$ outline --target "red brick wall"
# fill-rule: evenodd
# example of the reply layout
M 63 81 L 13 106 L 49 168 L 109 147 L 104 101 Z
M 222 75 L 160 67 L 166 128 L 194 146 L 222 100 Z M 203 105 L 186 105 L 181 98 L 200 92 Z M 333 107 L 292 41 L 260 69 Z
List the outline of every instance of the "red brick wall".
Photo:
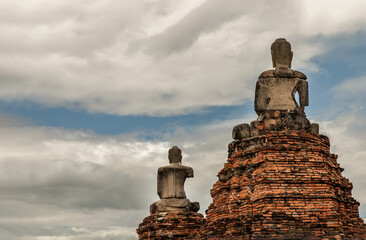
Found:
M 144 219 L 142 223 L 138 226 L 137 232 L 139 236 L 139 239 L 157 240 L 162 239 L 193 239 L 197 236 L 200 229 L 205 221 L 203 215 L 198 213 L 192 212 L 172 212 L 168 213 L 158 213 L 152 214 Z
M 366 239 L 365 226 L 358 213 L 358 202 L 351 197 L 352 184 L 341 175 L 342 169 L 337 162 L 337 156 L 329 153 L 329 140 L 326 136 L 299 131 L 291 132 L 272 132 L 265 135 L 233 142 L 229 146 L 229 158 L 223 169 L 218 173 L 219 179 L 214 185 L 211 191 L 213 202 L 207 210 L 206 223 L 201 230 L 198 238 L 209 238 L 214 239 L 223 238 L 246 239 L 324 239 Z

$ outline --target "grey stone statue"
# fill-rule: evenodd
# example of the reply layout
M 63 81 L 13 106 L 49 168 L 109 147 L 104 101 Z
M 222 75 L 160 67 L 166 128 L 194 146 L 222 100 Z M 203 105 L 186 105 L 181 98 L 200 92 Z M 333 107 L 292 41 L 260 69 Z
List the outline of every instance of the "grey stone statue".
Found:
M 276 110 L 285 111 L 297 109 L 298 110 L 304 111 L 305 106 L 308 106 L 308 84 L 306 80 L 306 76 L 302 73 L 291 69 L 291 63 L 293 56 L 290 43 L 283 38 L 279 38 L 271 45 L 272 62 L 275 69 L 266 71 L 261 74 L 257 82 L 255 94 L 255 110 L 259 116 L 263 111 Z M 295 97 L 297 91 L 299 95 L 299 103 L 296 102 Z
M 307 77 L 303 73 L 291 69 L 291 63 L 293 58 L 293 54 L 290 43 L 284 38 L 278 38 L 271 46 L 272 62 L 274 69 L 265 71 L 260 75 L 256 84 L 254 107 L 258 117 L 256 121 L 251 122 L 250 126 L 247 124 L 240 124 L 234 127 L 233 132 L 233 139 L 240 140 L 264 134 L 271 131 L 292 130 L 300 130 L 315 133 L 319 132 L 318 124 L 311 124 L 305 114 L 305 107 L 309 105 L 309 101 Z M 298 94 L 299 98 L 298 103 L 294 95 Z
M 258 116 L 257 121 L 251 123 L 251 135 L 255 135 L 262 134 L 269 131 L 280 130 L 296 130 L 311 131 L 311 125 L 304 112 L 305 106 L 308 106 L 308 84 L 306 80 L 306 76 L 302 73 L 291 69 L 291 63 L 293 56 L 290 43 L 283 38 L 278 38 L 271 46 L 272 62 L 275 69 L 266 71 L 260 75 L 256 85 L 254 106 Z M 297 92 L 299 95 L 299 102 L 296 101 L 295 96 Z
M 160 200 L 154 203 L 150 207 L 150 211 L 152 214 L 158 212 L 181 211 L 192 211 L 197 212 L 199 209 L 199 202 L 190 202 L 186 197 L 184 189 L 184 185 L 186 178 L 193 178 L 193 170 L 191 167 L 185 166 L 181 164 L 182 159 L 181 150 L 177 146 L 173 146 L 169 151 L 169 164 L 170 165 L 158 168 L 157 186 L 157 192 L 160 198 Z

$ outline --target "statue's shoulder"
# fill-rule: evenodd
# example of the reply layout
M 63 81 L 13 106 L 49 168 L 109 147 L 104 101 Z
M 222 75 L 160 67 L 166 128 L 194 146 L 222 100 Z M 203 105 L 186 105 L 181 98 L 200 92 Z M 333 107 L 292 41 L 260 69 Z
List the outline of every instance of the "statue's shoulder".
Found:
M 259 75 L 260 80 L 261 79 L 266 78 L 270 78 L 279 77 L 276 74 L 275 70 L 268 70 L 263 72 Z M 293 70 L 290 71 L 292 72 L 288 74 L 290 75 L 286 77 L 295 78 L 299 78 L 305 80 L 307 79 L 306 75 L 303 73 L 299 71 Z M 281 75 L 280 76 L 281 78 Z
M 297 78 L 298 78 L 306 80 L 307 78 L 305 74 L 301 72 L 294 70 L 293 69 L 294 77 Z
M 167 171 L 170 167 L 168 164 L 167 166 L 163 166 L 158 168 L 158 172 L 162 172 Z
M 158 172 L 162 172 L 167 171 L 174 169 L 185 170 L 190 171 L 194 169 L 191 167 L 179 164 L 180 165 L 176 164 L 171 164 L 166 166 L 160 167 L 158 168 Z
M 189 174 L 192 174 L 193 172 L 193 168 L 188 166 L 182 165 L 177 165 L 179 166 L 175 166 L 175 169 L 178 171 L 185 172 Z
M 178 165 L 177 168 L 184 170 L 193 170 L 193 168 L 188 166 L 182 165 Z
M 186 170 L 193 171 L 193 168 L 188 166 L 184 166 Z
M 274 70 L 269 70 L 262 72 L 259 76 L 259 78 L 268 78 L 275 77 L 275 75 Z

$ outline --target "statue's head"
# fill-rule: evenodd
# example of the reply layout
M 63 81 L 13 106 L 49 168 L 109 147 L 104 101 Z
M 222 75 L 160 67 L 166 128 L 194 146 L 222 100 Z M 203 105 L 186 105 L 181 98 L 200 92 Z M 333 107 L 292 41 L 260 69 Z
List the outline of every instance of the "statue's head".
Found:
M 291 68 L 291 64 L 293 56 L 293 52 L 291 50 L 291 46 L 289 42 L 285 39 L 284 38 L 280 38 L 275 40 L 275 41 L 271 46 L 271 50 L 273 67 L 276 68 Z
M 180 150 L 177 146 L 173 146 L 169 151 L 168 157 L 169 159 L 169 163 L 181 163 L 182 160 L 181 149 Z

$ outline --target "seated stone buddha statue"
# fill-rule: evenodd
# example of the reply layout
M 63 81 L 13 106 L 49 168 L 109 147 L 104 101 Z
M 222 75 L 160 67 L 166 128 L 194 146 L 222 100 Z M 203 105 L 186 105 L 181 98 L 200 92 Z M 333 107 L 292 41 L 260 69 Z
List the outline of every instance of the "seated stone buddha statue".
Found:
M 260 75 L 256 84 L 254 107 L 258 117 L 257 121 L 252 121 L 250 128 L 250 135 L 253 136 L 271 131 L 292 130 L 312 131 L 312 127 L 304 112 L 305 107 L 309 105 L 308 96 L 308 84 L 306 80 L 306 76 L 302 73 L 291 69 L 291 63 L 293 56 L 290 43 L 285 38 L 278 38 L 271 46 L 272 61 L 274 69 L 268 70 L 264 72 Z M 296 94 L 298 94 L 298 103 L 296 100 Z
M 152 214 L 158 212 L 181 211 L 192 211 L 197 212 L 199 209 L 199 202 L 190 202 L 186 197 L 184 189 L 184 185 L 186 178 L 193 178 L 193 170 L 191 167 L 185 166 L 181 164 L 182 160 L 181 150 L 176 145 L 169 150 L 168 160 L 169 158 L 169 165 L 162 167 L 158 168 L 157 187 L 157 192 L 160 198 L 160 200 L 154 203 L 150 207 L 150 211 Z
M 304 112 L 305 106 L 308 106 L 308 84 L 306 80 L 306 76 L 302 73 L 291 69 L 291 64 L 293 56 L 290 43 L 283 38 L 279 38 L 273 43 L 271 47 L 272 62 L 275 69 L 266 71 L 260 75 L 256 85 L 255 98 L 255 110 L 258 115 L 266 111 L 276 110 L 283 111 L 293 110 L 296 109 Z M 299 95 L 299 103 L 296 102 L 295 97 L 297 91 Z

